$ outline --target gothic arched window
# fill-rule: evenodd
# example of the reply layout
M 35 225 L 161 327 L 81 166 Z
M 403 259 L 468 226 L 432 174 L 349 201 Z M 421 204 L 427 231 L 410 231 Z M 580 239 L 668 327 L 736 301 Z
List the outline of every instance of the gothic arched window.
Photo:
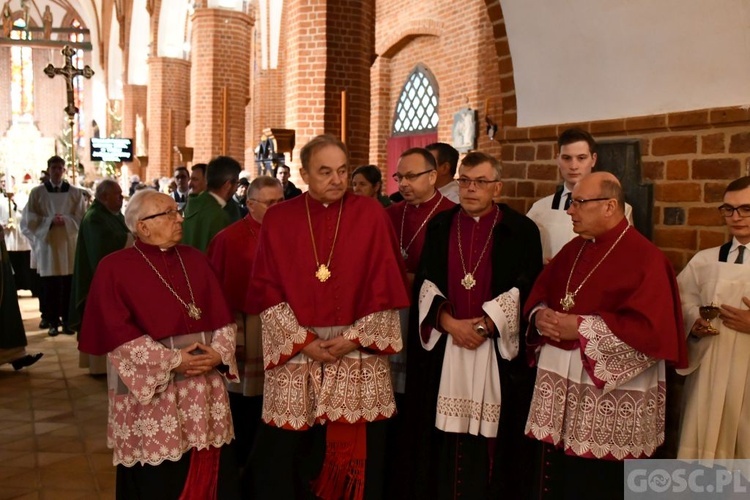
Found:
M 439 122 L 438 109 L 438 90 L 435 78 L 428 69 L 421 65 L 417 65 L 408 77 L 399 97 L 393 124 L 392 135 L 411 134 L 421 132 L 436 131 Z
M 84 92 L 84 77 L 80 76 L 76 76 L 73 80 L 74 98 L 75 105 L 79 110 L 75 127 L 76 142 L 79 147 L 85 147 L 84 129 L 83 124 L 86 123 L 83 112 Z M 84 52 L 81 48 L 76 48 L 75 53 L 72 58 L 72 63 L 75 68 L 82 70 L 85 65 L 84 56 Z M 69 41 L 76 43 L 81 43 L 85 42 L 83 33 L 79 32 L 74 32 L 69 34 Z M 76 19 L 72 20 L 71 27 L 78 30 L 82 28 L 81 23 Z
M 32 121 L 34 107 L 33 96 L 33 76 L 32 53 L 31 47 L 11 45 L 11 87 L 10 91 L 11 99 L 12 120 L 14 124 L 20 121 Z M 15 30 L 11 31 L 11 38 L 16 40 L 31 39 L 30 33 L 24 29 L 27 25 L 23 19 L 17 19 L 14 23 Z

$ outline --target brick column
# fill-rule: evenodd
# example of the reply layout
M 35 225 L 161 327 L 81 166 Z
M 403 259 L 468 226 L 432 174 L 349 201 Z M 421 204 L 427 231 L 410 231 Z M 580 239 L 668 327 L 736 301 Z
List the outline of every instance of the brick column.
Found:
M 148 127 L 147 118 L 148 86 L 144 85 L 136 85 L 128 84 L 123 86 L 123 112 L 122 133 L 124 138 L 136 138 L 136 116 L 141 116 L 145 126 Z M 135 144 L 136 149 L 141 146 Z
M 148 159 L 147 177 L 142 180 L 147 182 L 158 176 L 171 176 L 177 158 L 169 148 L 186 144 L 185 131 L 190 115 L 190 62 L 181 59 L 158 57 L 152 57 L 148 59 L 149 69 L 149 83 L 147 91 Z M 171 124 L 169 121 L 171 109 Z M 171 125 L 171 136 L 169 134 Z
M 371 69 L 371 102 L 370 106 L 371 112 L 370 144 L 378 146 L 370 149 L 369 163 L 376 165 L 380 168 L 384 179 L 387 179 L 387 154 L 385 146 L 391 134 L 392 116 L 390 103 L 391 81 L 391 59 L 380 56 L 376 60 Z
M 194 148 L 193 162 L 207 162 L 213 157 L 224 154 L 231 156 L 242 162 L 245 156 L 245 107 L 249 97 L 250 37 L 253 20 L 246 14 L 230 10 L 198 8 L 192 16 L 192 46 L 190 136 L 189 144 Z

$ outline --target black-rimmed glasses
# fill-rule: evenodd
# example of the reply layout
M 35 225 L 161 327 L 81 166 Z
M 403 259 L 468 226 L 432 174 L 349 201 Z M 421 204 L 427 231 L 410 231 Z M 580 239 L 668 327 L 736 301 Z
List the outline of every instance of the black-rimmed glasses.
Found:
M 484 189 L 495 183 L 501 182 L 498 180 L 473 179 L 462 177 L 457 179 L 458 186 L 462 188 L 466 188 L 470 187 L 472 183 L 478 188 Z
M 598 198 L 585 199 L 581 198 L 577 199 L 572 199 L 570 205 L 571 207 L 575 207 L 577 209 L 581 207 L 583 205 L 590 202 L 601 201 L 606 201 L 611 199 L 613 198 L 605 197 L 600 197 Z
M 155 218 L 163 216 L 168 216 L 172 219 L 174 219 L 179 215 L 181 216 L 183 213 L 183 211 L 178 209 L 170 209 L 170 210 L 140 218 L 139 221 L 144 221 Z
M 399 173 L 392 174 L 392 177 L 395 181 L 400 183 L 402 180 L 406 180 L 407 182 L 411 182 L 421 176 L 430 172 L 435 171 L 435 169 L 431 169 L 416 173 L 408 173 L 403 175 Z
M 737 211 L 738 215 L 743 218 L 750 217 L 750 205 L 743 205 L 736 207 L 728 204 L 724 204 L 720 206 L 719 205 L 718 209 L 721 215 L 725 217 L 732 217 L 735 211 Z

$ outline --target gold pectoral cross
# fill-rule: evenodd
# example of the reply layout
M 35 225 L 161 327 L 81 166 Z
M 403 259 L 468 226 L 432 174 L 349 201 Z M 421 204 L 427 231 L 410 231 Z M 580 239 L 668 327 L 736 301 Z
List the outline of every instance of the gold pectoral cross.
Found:
M 466 274 L 461 281 L 462 286 L 467 290 L 469 290 L 472 288 L 476 285 L 476 281 L 472 273 L 466 273 Z
M 320 264 L 316 272 L 315 273 L 316 278 L 321 282 L 325 282 L 326 281 L 331 277 L 331 273 L 329 269 L 326 264 Z
M 560 305 L 562 306 L 563 310 L 567 312 L 568 311 L 573 307 L 575 306 L 574 295 L 574 294 L 570 292 L 566 292 L 565 296 L 560 301 Z

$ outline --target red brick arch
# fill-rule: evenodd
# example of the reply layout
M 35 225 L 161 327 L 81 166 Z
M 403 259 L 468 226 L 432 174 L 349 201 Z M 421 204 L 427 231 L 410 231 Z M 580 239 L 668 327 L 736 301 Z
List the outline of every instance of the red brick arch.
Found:
M 501 81 L 502 111 L 502 119 L 501 128 L 506 127 L 515 127 L 517 124 L 517 107 L 512 57 L 510 51 L 503 13 L 500 0 L 485 0 L 488 14 L 492 27 L 494 36 L 497 59 Z
M 390 59 L 411 41 L 421 36 L 434 36 L 438 37 L 444 32 L 445 28 L 444 23 L 430 19 L 415 19 L 403 23 L 398 29 L 394 30 L 393 34 L 376 45 L 376 53 L 381 57 Z

